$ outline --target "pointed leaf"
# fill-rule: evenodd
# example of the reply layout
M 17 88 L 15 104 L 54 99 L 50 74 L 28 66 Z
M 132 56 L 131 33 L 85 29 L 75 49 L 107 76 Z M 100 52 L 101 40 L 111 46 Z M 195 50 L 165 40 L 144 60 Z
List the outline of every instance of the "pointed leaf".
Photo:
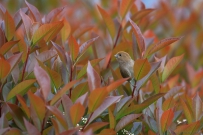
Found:
M 5 54 L 15 45 L 20 41 L 18 40 L 16 41 L 9 41 L 4 44 L 0 49 L 0 54 L 4 55 Z
M 33 135 L 41 135 L 37 128 L 29 122 L 24 118 L 22 119 L 24 119 L 24 123 L 27 130 L 28 134 Z
M 47 98 L 51 91 L 51 87 L 49 75 L 48 76 L 47 72 L 40 67 L 36 65 L 34 68 L 34 74 L 36 78 L 38 83 L 40 86 L 43 97 L 46 102 Z
M 122 0 L 120 4 L 120 15 L 122 19 L 124 18 L 128 10 L 130 10 L 130 8 L 132 5 L 134 1 L 135 0 Z
M 97 88 L 91 92 L 88 99 L 89 99 L 88 106 L 89 112 L 92 112 L 96 110 L 102 103 L 106 97 L 107 97 L 108 93 L 106 88 Z
M 174 117 L 174 113 L 172 109 L 170 109 L 166 111 L 162 114 L 161 119 L 161 126 L 162 132 L 165 132 L 169 127 L 172 123 L 172 121 Z
M 203 106 L 201 98 L 200 99 L 199 94 L 195 94 L 197 95 L 193 98 L 193 111 L 195 118 L 196 121 L 200 120 L 202 116 L 202 111 L 203 107 L 202 104 Z
M 16 85 L 9 93 L 7 97 L 7 101 L 11 99 L 17 95 L 17 94 L 24 95 L 27 91 L 36 81 L 35 79 L 29 79 L 31 80 L 26 80 Z
M 10 41 L 13 37 L 15 33 L 15 24 L 14 20 L 7 10 L 6 11 L 4 16 L 5 26 L 5 35 L 8 41 Z
M 77 57 L 79 53 L 79 46 L 76 40 L 73 36 L 70 36 L 69 41 L 69 47 L 71 55 L 72 60 L 74 61 Z
M 70 115 L 73 125 L 76 126 L 79 121 L 80 121 L 82 116 L 84 115 L 85 111 L 84 105 L 83 107 L 80 103 L 77 103 L 73 105 L 70 109 Z
M 113 129 L 104 129 L 97 135 L 116 135 L 116 131 Z
M 27 105 L 26 106 L 26 101 L 25 100 L 22 96 L 18 95 L 16 95 L 17 98 L 21 105 L 22 110 L 24 111 L 28 118 L 30 118 L 30 111 Z
M 41 22 L 41 16 L 37 8 L 31 4 L 29 3 L 25 0 L 25 2 L 29 9 L 31 14 L 33 17 L 35 22 Z
M 182 99 L 180 100 L 183 108 L 184 113 L 189 124 L 190 123 L 193 121 L 193 113 L 189 106 L 184 102 L 186 101 L 183 101 Z
M 103 9 L 99 6 L 97 4 L 97 8 L 98 8 L 101 15 L 107 27 L 107 29 L 108 29 L 112 39 L 115 37 L 116 31 L 114 23 L 110 15 Z
M 50 103 L 50 105 L 52 105 L 56 103 L 65 93 L 66 95 L 66 93 L 70 88 L 74 86 L 74 83 L 75 85 L 78 81 L 79 80 L 75 80 L 73 81 L 72 81 L 67 84 L 59 91 L 58 92 L 52 99 Z
M 46 39 L 46 41 L 50 39 L 52 35 L 53 33 L 53 35 L 56 34 L 56 30 L 57 30 L 64 24 L 61 22 L 55 22 L 53 23 L 45 24 L 39 27 L 34 34 L 32 38 L 32 45 L 34 45 L 46 36 L 47 36 Z
M 10 112 L 12 116 L 14 121 L 15 121 L 15 123 L 20 129 L 25 130 L 25 128 L 23 120 L 24 113 L 23 112 L 17 105 L 13 104 L 11 104 L 7 102 L 8 108 L 9 108 L 9 112 Z
M 152 76 L 154 72 L 157 71 L 157 70 L 160 66 L 161 62 L 156 62 L 158 63 L 153 63 L 149 64 L 151 65 L 151 68 L 148 74 L 143 78 L 142 79 L 137 81 L 136 86 L 137 84 L 136 90 L 138 90 L 148 81 L 151 76 L 151 74 Z
M 108 122 L 95 122 L 91 124 L 86 127 L 84 131 L 86 131 L 90 130 L 90 129 L 94 132 L 103 127 L 109 124 Z
M 113 82 L 108 86 L 107 87 L 107 91 L 110 92 L 114 90 L 121 85 L 130 78 L 123 78 L 118 80 L 114 82 Z
M 141 53 L 142 55 L 145 50 L 145 45 L 144 38 L 141 32 L 139 27 L 131 20 L 130 21 L 132 28 L 133 32 L 135 35 L 138 45 L 140 51 L 140 55 Z
M 32 21 L 29 16 L 28 16 L 23 12 L 20 10 L 20 14 L 24 25 L 27 37 L 28 40 L 32 39 L 31 38 L 31 32 L 30 32 L 32 25 Z
M 175 57 L 171 58 L 167 63 L 164 69 L 162 76 L 162 82 L 164 82 L 169 76 L 172 72 L 177 66 L 181 61 L 182 60 L 184 55 L 182 53 L 182 55 Z
M 134 63 L 134 76 L 136 80 L 140 80 L 141 79 L 148 74 L 151 68 L 151 66 L 147 59 L 137 59 Z
M 80 79 L 84 74 L 85 76 L 85 72 L 86 74 L 88 64 L 87 64 L 84 66 L 83 67 L 79 72 L 77 75 L 77 79 Z M 95 59 L 90 61 L 90 62 L 92 66 L 93 67 L 98 64 L 102 59 L 103 61 L 103 58 L 99 58 L 101 59 Z
M 72 94 L 71 98 L 74 103 L 77 99 L 88 91 L 88 86 L 87 82 L 83 83 L 82 83 L 76 86 L 72 92 Z
M 7 59 L 7 60 L 9 63 L 11 67 L 11 71 L 14 69 L 17 64 L 21 61 L 22 53 L 18 53 L 20 54 L 16 54 Z
M 176 134 L 181 134 L 186 135 L 184 134 L 189 135 L 194 135 L 199 131 L 200 125 L 200 121 L 195 121 L 197 122 L 194 122 L 188 125 L 182 125 L 177 127 L 175 131 Z
M 101 80 L 99 75 L 92 66 L 89 60 L 88 63 L 87 70 L 88 82 L 89 90 L 92 91 L 95 89 L 100 87 L 101 85 Z
M 148 55 L 148 56 L 153 54 L 154 53 L 167 46 L 181 39 L 182 38 L 178 38 L 174 37 L 172 38 L 167 38 L 162 40 L 156 44 L 154 46 L 149 52 L 147 55 Z
M 121 96 L 108 96 L 110 97 L 106 97 L 102 104 L 96 109 L 92 115 L 93 116 L 89 119 L 89 123 L 87 125 L 89 124 L 97 117 L 104 111 L 113 104 L 118 101 L 123 97 Z
M 110 109 L 108 109 L 109 113 L 109 119 L 110 125 L 110 129 L 114 129 L 116 124 L 115 117 Z
M 66 8 L 64 7 L 60 7 L 55 9 L 54 8 L 51 12 L 50 11 L 46 17 L 46 22 L 49 23 L 52 21 L 54 21 L 55 17 L 56 17 Z
M 9 74 L 11 67 L 9 63 L 10 62 L 7 62 L 4 58 L 0 57 L 0 81 L 3 77 L 4 78 Z
M 144 17 L 146 16 L 153 11 L 155 10 L 153 9 L 143 9 L 139 11 L 134 14 L 131 18 L 134 22 L 135 21 L 139 20 Z
M 63 115 L 60 111 L 59 109 L 54 106 L 47 106 L 47 108 L 51 111 L 54 116 L 55 114 L 55 116 L 65 129 L 68 129 L 68 126 Z
M 63 27 L 60 32 L 61 32 L 61 36 L 62 42 L 65 42 L 69 36 L 71 32 L 71 27 L 69 23 L 66 19 L 63 19 Z
M 134 121 L 143 114 L 131 114 L 129 115 L 128 115 L 122 118 L 117 124 L 115 128 L 116 133 L 117 132 L 124 128 L 126 126 Z
M 172 97 L 167 99 L 163 102 L 162 109 L 165 111 L 169 109 L 174 106 L 175 102 L 174 98 Z
M 30 91 L 27 92 L 27 93 L 30 100 L 31 108 L 32 106 L 37 115 L 41 123 L 42 123 L 45 116 L 46 110 L 44 101 L 39 97 L 35 95 Z
M 144 101 L 140 104 L 131 105 L 130 107 L 128 104 L 128 108 L 122 109 L 118 112 L 116 116 L 116 120 L 121 118 L 126 115 L 132 113 L 132 112 L 139 113 L 143 110 L 148 107 L 161 97 L 165 95 L 163 93 L 159 93 L 159 94 L 154 95 L 150 97 Z

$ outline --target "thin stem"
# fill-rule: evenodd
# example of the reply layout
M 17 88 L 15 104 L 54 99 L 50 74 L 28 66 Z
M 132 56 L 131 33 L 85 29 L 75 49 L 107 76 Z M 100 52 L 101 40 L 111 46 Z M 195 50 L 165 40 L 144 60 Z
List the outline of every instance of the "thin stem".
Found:
M 73 67 L 71 67 L 70 76 L 69 82 L 73 81 L 72 80 L 73 72 L 72 74 L 73 70 Z M 72 88 L 71 86 L 69 94 L 69 98 L 71 98 Z
M 23 68 L 22 78 L 21 81 L 25 80 L 24 79 L 25 72 L 28 60 L 28 57 L 30 52 L 30 48 L 28 48 L 28 52 L 27 52 L 25 64 Z
M 116 47 L 118 40 L 119 39 L 122 27 L 122 25 L 120 25 L 117 35 L 115 42 L 113 46 L 113 49 Z M 111 58 L 110 58 L 107 65 L 107 69 L 109 67 L 111 60 Z
M 41 134 L 43 134 L 43 131 L 45 123 L 45 118 L 43 118 L 43 120 L 41 128 Z
M 136 85 L 133 86 L 132 99 L 134 97 L 134 93 L 136 88 Z
M 92 112 L 89 117 L 87 121 L 83 127 L 82 126 L 82 131 L 83 131 L 89 122 L 89 121 L 93 114 L 93 112 Z

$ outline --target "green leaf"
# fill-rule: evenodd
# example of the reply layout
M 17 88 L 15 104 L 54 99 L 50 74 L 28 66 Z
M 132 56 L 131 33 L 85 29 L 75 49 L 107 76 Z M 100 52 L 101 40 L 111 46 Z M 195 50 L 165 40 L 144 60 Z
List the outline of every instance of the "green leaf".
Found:
M 193 121 L 193 113 L 188 104 L 187 105 L 183 99 L 179 100 L 181 101 L 181 105 L 182 105 L 185 116 L 188 122 L 188 123 L 192 123 Z
M 134 76 L 136 80 L 140 80 L 141 79 L 148 74 L 151 68 L 151 66 L 147 59 L 137 59 L 134 63 Z
M 24 95 L 27 91 L 36 81 L 35 79 L 29 79 L 31 80 L 26 80 L 16 85 L 9 93 L 7 97 L 7 101 L 11 99 L 17 95 L 17 94 L 22 95 Z
M 113 21 L 110 15 L 103 9 L 99 6 L 97 4 L 97 8 L 98 8 L 101 15 L 107 27 L 107 29 L 108 29 L 112 39 L 114 39 L 116 32 L 115 26 Z
M 184 54 L 181 55 L 176 57 L 171 58 L 167 63 L 164 69 L 162 76 L 162 82 L 164 82 L 169 76 L 172 72 L 177 66 L 181 61 L 183 58 Z

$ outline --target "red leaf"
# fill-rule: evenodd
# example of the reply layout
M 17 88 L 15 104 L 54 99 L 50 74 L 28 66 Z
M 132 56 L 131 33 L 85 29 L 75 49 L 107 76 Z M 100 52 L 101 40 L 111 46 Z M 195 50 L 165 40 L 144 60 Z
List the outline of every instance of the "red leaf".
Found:
M 172 109 L 170 109 L 166 111 L 162 114 L 161 119 L 161 126 L 162 132 L 165 132 L 169 127 L 172 123 L 172 121 L 174 117 L 174 113 Z
M 29 16 L 28 16 L 23 12 L 20 10 L 20 14 L 24 25 L 27 37 L 28 40 L 32 39 L 31 38 L 31 30 L 30 32 L 32 25 L 32 21 Z
M 34 68 L 34 73 L 37 80 L 41 88 L 41 90 L 44 100 L 46 101 L 48 96 L 51 91 L 51 87 L 49 75 L 48 76 L 47 72 L 40 67 L 36 65 Z
M 0 57 L 0 81 L 3 77 L 4 78 L 9 74 L 11 67 L 9 63 L 10 62 L 7 62 L 4 58 Z
M 95 71 L 90 62 L 89 60 L 88 63 L 87 70 L 88 82 L 89 90 L 92 91 L 95 89 L 100 87 L 101 85 L 101 80 L 99 74 Z
M 129 114 L 131 115 L 124 116 L 117 124 L 115 128 L 116 133 L 117 132 L 124 128 L 126 126 L 134 121 L 143 114 Z
M 122 19 L 124 18 L 128 10 L 130 10 L 130 8 L 132 5 L 134 1 L 135 0 L 122 0 L 120 4 L 120 15 Z
M 138 45 L 140 51 L 140 55 L 141 53 L 142 55 L 145 50 L 145 45 L 144 38 L 141 32 L 139 27 L 131 20 L 130 21 L 132 28 L 133 31 L 135 35 Z
M 76 40 L 73 36 L 70 36 L 69 41 L 69 47 L 71 55 L 72 60 L 74 61 L 77 57 L 79 53 L 79 46 Z
M 29 9 L 31 14 L 33 17 L 35 22 L 40 22 L 41 24 L 41 17 L 40 13 L 36 7 L 29 3 L 25 0 L 25 2 Z
M 33 135 L 41 135 L 37 128 L 29 122 L 24 118 L 22 119 L 24 119 L 24 123 L 26 128 L 28 132 L 28 134 Z
M 20 41 L 18 40 L 16 41 L 10 41 L 5 43 L 0 49 L 0 54 L 4 55 L 5 54 L 17 43 Z

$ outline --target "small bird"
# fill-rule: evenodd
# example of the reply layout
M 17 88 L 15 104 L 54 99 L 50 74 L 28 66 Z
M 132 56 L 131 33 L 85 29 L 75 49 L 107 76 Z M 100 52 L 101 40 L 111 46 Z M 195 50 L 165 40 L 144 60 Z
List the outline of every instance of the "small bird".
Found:
M 127 52 L 121 51 L 119 52 L 115 55 L 116 60 L 118 61 L 119 65 L 120 72 L 123 78 L 127 78 L 130 77 L 128 81 L 135 80 L 134 77 L 134 69 L 133 71 L 134 67 L 134 60 L 132 60 L 130 56 Z

